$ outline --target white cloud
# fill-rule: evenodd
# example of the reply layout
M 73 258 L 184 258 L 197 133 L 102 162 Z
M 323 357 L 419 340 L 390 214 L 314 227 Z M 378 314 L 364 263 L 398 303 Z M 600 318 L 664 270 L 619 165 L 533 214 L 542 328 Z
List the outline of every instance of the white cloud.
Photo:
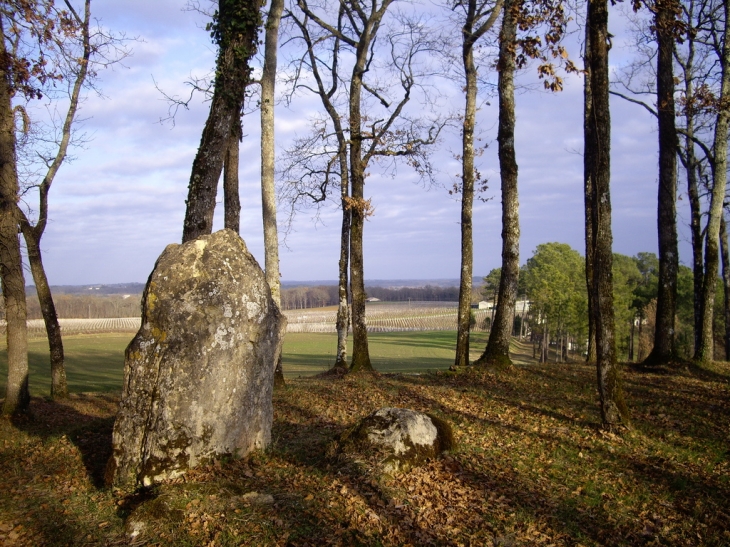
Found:
M 87 132 L 94 135 L 85 150 L 75 150 L 78 160 L 63 167 L 51 192 L 51 220 L 42 246 L 52 284 L 144 281 L 165 245 L 180 240 L 190 169 L 210 105 L 199 100 L 177 114 L 175 128 L 157 123 L 168 111 L 154 81 L 170 95 L 187 96 L 186 78 L 205 75 L 214 64 L 214 53 L 201 16 L 181 10 L 185 0 L 127 0 L 120 2 L 101 0 L 97 5 L 105 26 L 145 40 L 131 45 L 135 52 L 123 68 L 101 72 L 100 86 L 106 98 L 91 95 L 83 107 Z M 582 79 L 569 75 L 563 93 L 525 92 L 517 96 L 516 152 L 519 166 L 523 261 L 540 242 L 563 241 L 583 251 Z M 459 134 L 451 134 L 433 155 L 440 187 L 423 188 L 408 167 L 399 167 L 395 178 L 380 176 L 376 167 L 365 188 L 377 211 L 365 226 L 365 273 L 368 278 L 457 278 L 459 270 L 460 202 L 447 192 L 461 168 L 452 155 L 461 149 Z M 612 98 L 613 145 L 612 164 L 612 194 L 615 250 L 627 254 L 656 250 L 656 135 L 652 119 L 641 108 Z M 336 279 L 341 217 L 335 206 L 329 205 L 316 214 L 312 211 L 300 212 L 280 254 L 284 280 Z M 489 181 L 488 203 L 475 202 L 474 213 L 475 274 L 480 275 L 499 265 L 501 248 L 501 219 L 496 134 L 497 100 L 479 110 L 478 119 L 483 144 L 490 144 L 477 164 Z M 257 112 L 243 118 L 245 138 L 241 148 L 241 233 L 259 262 L 263 263 Z M 296 135 L 306 134 L 319 107 L 315 98 L 301 94 L 288 109 L 281 103 L 277 108 L 277 149 L 284 150 Z M 444 84 L 441 91 L 451 94 L 451 108 L 461 109 L 464 97 L 457 85 Z M 617 49 L 624 41 L 614 38 L 617 63 L 628 53 Z M 519 77 L 527 84 L 537 83 L 530 74 Z M 216 227 L 221 226 L 222 211 L 216 211 Z M 278 221 L 285 222 L 286 212 L 282 210 Z

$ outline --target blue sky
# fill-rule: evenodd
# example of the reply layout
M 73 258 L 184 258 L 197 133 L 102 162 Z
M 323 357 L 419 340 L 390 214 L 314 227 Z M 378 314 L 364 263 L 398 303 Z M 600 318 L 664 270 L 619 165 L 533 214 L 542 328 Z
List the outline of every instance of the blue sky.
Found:
M 166 244 L 180 242 L 189 174 L 207 112 L 207 103 L 197 103 L 178 113 L 175 125 L 158 122 L 168 109 L 154 82 L 170 94 L 185 95 L 187 78 L 206 75 L 214 65 L 214 51 L 200 15 L 182 10 L 185 0 L 95 0 L 91 6 L 106 27 L 139 38 L 130 44 L 133 54 L 123 65 L 100 72 L 99 87 L 104 96 L 90 95 L 83 105 L 84 130 L 92 140 L 73 152 L 75 160 L 61 168 L 50 194 L 50 220 L 42 246 L 51 284 L 115 283 L 145 281 Z M 566 242 L 583 253 L 582 136 L 582 79 L 570 76 L 562 93 L 522 92 L 517 98 L 516 150 L 519 167 L 522 262 L 529 258 L 538 244 L 550 241 Z M 427 279 L 459 277 L 459 202 L 447 193 L 460 167 L 451 154 L 460 148 L 459 135 L 450 134 L 435 154 L 439 185 L 424 189 L 404 166 L 395 178 L 373 175 L 365 186 L 376 212 L 365 227 L 365 277 L 371 279 Z M 632 255 L 642 251 L 656 252 L 656 127 L 648 112 L 617 99 L 612 102 L 612 188 L 614 251 Z M 281 275 L 286 281 L 336 279 L 339 247 L 339 211 L 333 207 L 321 211 L 317 222 L 306 212 L 299 214 L 281 252 Z M 489 202 L 474 204 L 475 275 L 484 275 L 500 263 L 501 238 L 498 165 L 496 155 L 496 101 L 478 111 L 478 124 L 488 148 L 480 161 L 481 171 L 490 179 Z M 241 234 L 254 256 L 263 264 L 258 155 L 258 115 L 244 118 L 244 138 L 241 148 Z M 277 106 L 277 145 L 280 151 L 308 128 L 308 117 L 318 106 L 312 99 L 302 98 Z M 617 66 L 629 59 L 632 52 L 616 14 L 610 24 L 614 38 L 612 65 Z M 682 259 L 690 258 L 684 201 L 679 201 Z M 463 94 L 448 90 L 451 106 L 462 107 Z M 522 82 L 533 82 L 531 73 L 520 76 Z M 579 60 L 576 46 L 568 48 L 572 57 Z M 222 225 L 221 209 L 216 212 L 216 226 Z

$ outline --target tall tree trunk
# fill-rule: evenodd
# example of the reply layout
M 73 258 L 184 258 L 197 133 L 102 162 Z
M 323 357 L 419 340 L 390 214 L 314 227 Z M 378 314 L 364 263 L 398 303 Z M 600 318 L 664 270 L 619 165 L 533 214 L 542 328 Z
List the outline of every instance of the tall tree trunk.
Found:
M 240 138 L 242 131 L 240 118 L 233 123 L 233 129 L 227 144 L 227 149 L 225 154 L 223 172 L 224 206 L 224 227 L 232 230 L 238 234 L 240 231 L 240 212 L 241 208 L 239 190 L 239 150 Z
M 514 144 L 515 119 L 514 80 L 515 65 L 516 31 L 515 4 L 513 0 L 505 0 L 504 11 L 499 41 L 498 76 L 499 116 L 498 141 L 498 152 L 500 167 L 502 206 L 502 261 L 497 306 L 487 346 L 476 364 L 496 366 L 500 368 L 508 368 L 513 365 L 509 355 L 509 349 L 513 325 L 513 316 L 518 287 L 519 269 L 519 236 L 518 170 Z
M 340 155 L 341 169 L 341 196 L 342 218 L 340 244 L 340 255 L 338 265 L 338 309 L 336 319 L 337 343 L 337 352 L 334 369 L 347 371 L 347 342 L 350 319 L 349 306 L 348 281 L 349 251 L 350 241 L 351 213 L 346 203 L 349 197 L 349 178 L 347 172 L 346 158 L 341 151 Z
M 634 362 L 635 327 L 635 317 L 632 317 L 630 324 L 630 332 L 629 349 L 629 353 L 628 358 L 629 362 Z
M 724 292 L 724 311 L 725 331 L 724 335 L 725 355 L 725 360 L 730 361 L 730 253 L 728 249 L 726 222 L 723 214 L 721 220 L 720 239 L 723 284 Z
M 699 195 L 697 170 L 699 166 L 694 151 L 694 144 L 688 136 L 685 142 L 687 161 L 687 172 L 688 192 L 690 207 L 690 223 L 692 248 L 693 290 L 693 333 L 694 349 L 699 348 L 700 340 L 702 320 L 702 290 L 704 279 L 703 248 L 701 221 L 701 204 Z M 693 121 L 688 117 L 687 131 L 689 135 L 694 135 Z
M 365 63 L 371 40 L 361 40 L 357 45 L 356 62 L 352 72 L 349 101 L 350 153 L 350 180 L 352 196 L 349 202 L 351 215 L 350 248 L 350 276 L 352 304 L 353 355 L 350 371 L 355 372 L 373 370 L 369 355 L 365 308 L 366 294 L 364 284 L 363 238 L 364 222 L 369 210 L 369 204 L 364 198 L 365 171 L 366 165 L 363 160 L 361 118 L 361 105 L 362 79 L 366 69 Z M 362 30 L 364 35 L 373 31 L 367 28 Z
M 271 0 L 265 26 L 264 63 L 261 79 L 261 176 L 262 210 L 265 260 L 265 274 L 272 296 L 277 305 L 281 308 L 281 298 L 278 236 L 275 185 L 275 89 L 278 54 L 278 33 L 284 5 L 284 0 Z M 275 385 L 285 385 L 281 352 L 275 367 Z
M 65 398 L 68 394 L 68 389 L 65 368 L 63 344 L 60 327 L 49 283 L 43 266 L 40 245 L 48 221 L 48 195 L 56 174 L 65 160 L 77 111 L 81 90 L 87 78 L 92 49 L 89 30 L 91 15 L 90 0 L 84 2 L 84 15 L 83 19 L 73 10 L 73 14 L 76 18 L 82 34 L 82 55 L 77 62 L 78 70 L 69 97 L 69 102 L 56 154 L 38 188 L 39 196 L 38 219 L 34 227 L 20 208 L 17 212 L 21 230 L 25 239 L 28 256 L 40 306 L 46 329 L 49 347 L 51 370 L 51 397 L 56 398 Z
M 721 63 L 722 71 L 721 89 L 718 101 L 719 106 L 716 119 L 713 149 L 714 162 L 713 167 L 713 186 L 705 238 L 705 262 L 702 305 L 701 309 L 702 319 L 700 344 L 695 353 L 695 360 L 705 362 L 713 359 L 713 317 L 715 292 L 718 269 L 718 244 L 720 232 L 720 223 L 723 211 L 723 203 L 725 195 L 727 172 L 728 119 L 730 115 L 728 104 L 730 97 L 730 2 L 724 2 L 724 34 Z
M 658 50 L 657 59 L 657 104 L 659 147 L 658 223 L 659 273 L 654 347 L 643 364 L 648 367 L 668 362 L 674 357 L 678 259 L 678 251 L 676 217 L 676 188 L 677 172 L 676 159 L 678 142 L 675 121 L 673 60 L 675 13 L 675 4 L 673 0 L 656 0 L 655 5 L 655 23 Z
M 22 222 L 23 233 L 26 244 L 28 258 L 46 330 L 49 347 L 51 371 L 51 397 L 55 399 L 68 397 L 68 389 L 65 366 L 64 350 L 60 327 L 49 283 L 42 262 L 40 247 L 40 237 L 36 238 L 31 227 Z
M 249 60 L 255 54 L 260 21 L 259 2 L 251 0 L 219 0 L 218 17 L 216 27 L 219 38 L 219 51 L 216 67 L 215 87 L 210 112 L 203 131 L 199 148 L 192 167 L 182 239 L 183 243 L 211 232 L 218 184 L 232 129 L 241 112 L 245 90 L 250 78 Z
M 462 135 L 462 181 L 461 234 L 461 262 L 459 300 L 457 320 L 457 337 L 454 367 L 469 366 L 471 305 L 473 265 L 473 227 L 472 223 L 475 177 L 474 158 L 474 135 L 476 119 L 476 102 L 478 90 L 477 69 L 474 60 L 474 45 L 494 24 L 502 7 L 502 0 L 497 0 L 490 13 L 484 10 L 485 4 L 479 5 L 478 0 L 468 0 L 465 6 L 466 15 L 462 29 L 462 62 L 465 73 L 465 105 Z
M 637 353 L 637 361 L 643 361 L 643 349 L 642 338 L 643 324 L 644 320 L 643 309 L 639 314 L 638 336 Z
M 592 288 L 593 282 L 594 260 L 593 255 L 594 241 L 592 220 L 593 216 L 593 204 L 591 171 L 593 159 L 591 155 L 593 151 L 585 145 L 584 156 L 584 196 L 585 218 L 585 242 L 586 246 L 585 259 L 585 271 L 587 290 L 588 318 L 588 344 L 586 356 L 586 363 L 596 363 L 596 333 L 593 294 Z M 592 107 L 590 53 L 590 29 L 586 24 L 585 35 L 584 72 L 584 142 L 588 143 L 592 122 Z
M 364 175 L 360 163 L 359 145 L 352 143 L 350 154 L 352 190 L 352 204 L 350 208 L 351 218 L 350 247 L 350 276 L 352 303 L 353 354 L 350 371 L 355 372 L 373 370 L 369 355 L 368 340 L 365 313 L 365 304 L 366 296 L 364 284 L 363 239 L 363 230 L 366 211 L 364 201 Z
M 463 30 L 464 40 L 462 48 L 462 58 L 466 81 L 465 94 L 466 99 L 462 132 L 462 175 L 461 210 L 461 259 L 456 347 L 454 367 L 464 367 L 469 365 L 470 341 L 470 326 L 473 262 L 473 248 L 472 217 L 474 190 L 474 136 L 477 92 L 478 88 L 476 67 L 474 63 L 473 43 L 470 39 L 473 21 L 468 18 Z
M 523 303 L 521 316 L 520 329 L 520 341 L 522 341 L 526 332 L 524 324 L 525 324 L 525 317 L 526 299 L 526 295 L 523 295 Z
M 611 429 L 622 426 L 628 426 L 629 418 L 623 395 L 616 355 L 613 299 L 611 209 L 610 198 L 610 127 L 608 55 L 609 47 L 608 22 L 608 0 L 590 0 L 588 4 L 587 25 L 589 29 L 589 52 L 591 104 L 586 143 L 586 155 L 590 160 L 591 202 L 593 245 L 593 274 L 592 285 L 593 311 L 596 334 L 597 373 L 600 398 L 602 426 Z
M 693 333 L 694 351 L 699 347 L 702 321 L 701 306 L 704 277 L 703 246 L 701 219 L 701 204 L 699 194 L 699 170 L 701 166 L 696 157 L 694 140 L 695 132 L 695 109 L 687 107 L 683 113 L 686 123 L 683 146 L 685 152 L 679 154 L 687 175 L 687 190 L 690 208 L 690 222 L 692 253 L 693 287 Z M 685 97 L 694 97 L 695 55 L 695 44 L 696 36 L 692 33 L 687 33 L 686 40 L 687 55 L 685 60 L 675 55 L 675 59 L 683 72 L 684 92 Z M 687 6 L 687 21 L 694 21 L 695 7 L 694 1 L 690 1 Z
M 26 412 L 30 401 L 28 385 L 28 357 L 25 286 L 18 233 L 19 219 L 18 197 L 19 189 L 17 174 L 15 139 L 15 126 L 11 101 L 11 83 L 3 65 L 0 65 L 0 277 L 5 306 L 8 365 L 8 374 L 5 398 L 2 411 L 3 415 L 14 415 Z M 4 58 L 6 54 L 4 38 L 0 42 L 0 57 Z M 2 18 L 0 18 L 0 35 L 5 36 Z

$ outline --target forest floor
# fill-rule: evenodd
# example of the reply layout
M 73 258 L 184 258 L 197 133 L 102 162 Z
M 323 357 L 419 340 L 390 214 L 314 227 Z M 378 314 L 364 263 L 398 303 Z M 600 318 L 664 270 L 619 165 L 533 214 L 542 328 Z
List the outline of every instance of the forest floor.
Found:
M 706 368 L 684 365 L 648 373 L 624 367 L 624 386 L 633 421 L 632 429 L 619 435 L 600 431 L 595 368 L 580 363 L 538 365 L 532 362 L 501 373 L 475 370 L 289 379 L 285 387 L 275 391 L 272 442 L 267 451 L 239 459 L 226 458 L 148 490 L 126 491 L 103 487 L 103 473 L 111 448 L 111 431 L 118 400 L 117 394 L 76 394 L 63 403 L 33 397 L 31 419 L 16 423 L 0 420 L 0 546 L 83 545 L 289 545 L 293 546 L 348 545 L 598 546 L 603 545 L 730 546 L 730 363 L 716 363 Z M 452 424 L 458 445 L 452 453 L 403 475 L 380 475 L 374 462 L 366 456 L 338 456 L 330 449 L 335 438 L 362 417 L 383 406 L 406 407 L 435 414 Z M 521 346 L 527 363 L 532 348 Z

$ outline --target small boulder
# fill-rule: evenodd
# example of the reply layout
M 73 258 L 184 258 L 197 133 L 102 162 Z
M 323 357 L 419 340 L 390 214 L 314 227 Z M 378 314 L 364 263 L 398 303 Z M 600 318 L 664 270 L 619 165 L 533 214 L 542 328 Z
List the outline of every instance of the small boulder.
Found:
M 448 423 L 436 417 L 409 409 L 397 408 L 382 408 L 367 416 L 341 436 L 339 445 L 343 452 L 374 452 L 382 456 L 382 470 L 386 473 L 406 472 L 430 459 L 436 458 L 443 452 L 454 448 L 454 440 L 452 430 Z
M 243 455 L 254 449 L 264 448 L 269 443 L 273 418 L 272 395 L 275 365 L 279 356 L 286 321 L 273 300 L 263 272 L 239 235 L 229 229 L 179 245 L 169 245 L 159 258 L 145 288 L 142 304 L 142 326 L 126 350 L 123 393 L 113 433 L 113 453 L 107 469 L 107 482 L 118 485 L 145 485 L 176 476 L 204 461 L 226 454 Z

